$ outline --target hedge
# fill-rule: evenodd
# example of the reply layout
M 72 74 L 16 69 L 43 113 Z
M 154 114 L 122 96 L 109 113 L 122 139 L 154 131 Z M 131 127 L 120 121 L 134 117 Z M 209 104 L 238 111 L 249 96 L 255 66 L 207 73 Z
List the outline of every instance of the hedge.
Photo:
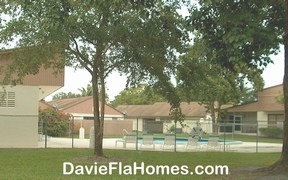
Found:
M 263 136 L 264 135 L 265 137 L 276 138 L 282 138 L 283 136 L 283 129 L 275 127 L 271 127 L 269 128 L 259 128 L 259 130 Z

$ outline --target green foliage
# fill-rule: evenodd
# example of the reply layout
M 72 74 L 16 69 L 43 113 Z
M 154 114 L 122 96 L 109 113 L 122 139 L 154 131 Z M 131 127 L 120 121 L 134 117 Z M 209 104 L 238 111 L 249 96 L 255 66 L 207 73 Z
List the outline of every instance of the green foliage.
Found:
M 284 104 L 284 94 L 282 94 L 276 97 L 276 101 L 281 104 Z
M 254 102 L 256 101 L 258 97 L 257 96 L 258 92 L 257 89 L 250 88 L 246 87 L 244 87 L 240 89 L 240 104 L 244 104 Z
M 121 91 L 119 95 L 116 96 L 114 101 L 112 101 L 112 105 L 115 107 L 117 107 L 119 105 L 136 105 L 153 104 L 156 102 L 160 102 L 167 101 L 162 96 L 158 94 L 156 89 L 146 84 L 141 84 L 135 87 L 127 88 L 125 90 Z
M 68 135 L 69 129 L 69 115 L 55 110 L 50 109 L 46 109 L 44 110 L 40 110 L 39 115 L 39 124 L 43 126 L 42 128 L 44 128 L 42 130 L 44 134 L 47 132 L 47 135 L 50 136 L 55 137 L 59 137 L 63 136 Z
M 169 127 L 167 131 L 170 133 L 175 133 L 175 129 L 176 130 L 174 123 L 173 125 Z
M 271 138 L 282 138 L 283 136 L 283 129 L 274 127 L 273 128 L 271 127 L 269 128 L 259 128 L 259 131 L 265 136 Z
M 247 82 L 246 75 L 238 73 L 233 72 L 229 69 L 218 64 L 216 61 L 213 51 L 205 45 L 203 41 L 198 39 L 188 50 L 186 54 L 180 57 L 180 62 L 178 68 L 178 72 L 177 76 L 178 80 L 178 90 L 184 100 L 189 101 L 196 101 L 201 103 L 205 105 L 212 116 L 213 122 L 215 122 L 215 119 L 221 117 L 221 106 L 225 104 L 237 104 L 242 103 L 249 100 L 248 98 L 250 94 L 245 95 L 248 91 L 244 84 Z M 252 81 L 253 87 L 253 92 L 257 92 L 257 90 L 262 89 L 263 85 L 263 80 L 257 70 L 254 74 Z M 217 102 L 219 106 L 215 106 L 215 102 Z M 243 98 L 248 97 L 245 99 Z
M 52 99 L 54 100 L 58 99 L 75 98 L 89 96 L 93 96 L 92 84 L 88 84 L 86 89 L 83 87 L 78 89 L 80 92 L 80 94 L 70 92 L 66 93 L 64 92 L 60 92 L 54 95 Z M 109 103 L 109 98 L 107 93 L 105 97 L 107 103 L 108 101 Z
M 59 99 L 72 98 L 81 97 L 81 95 L 80 94 L 76 94 L 71 92 L 66 93 L 64 92 L 60 92 L 56 94 L 55 94 L 52 99 L 55 100 L 55 99 Z
M 93 95 L 93 91 L 92 86 L 91 84 L 87 84 L 87 88 L 86 89 L 83 87 L 78 89 L 80 92 L 81 96 L 92 96 Z
M 216 101 L 221 105 L 225 103 L 242 103 L 252 100 L 246 98 L 245 85 L 248 79 L 252 84 L 254 93 L 260 90 L 264 85 L 261 73 L 264 67 L 271 62 L 270 55 L 279 53 L 279 46 L 282 41 L 282 35 L 284 31 L 284 0 L 270 1 L 259 1 L 255 0 L 247 1 L 240 1 L 222 0 L 220 1 L 198 1 L 198 4 L 190 9 L 190 15 L 188 18 L 191 23 L 191 29 L 194 33 L 195 37 L 193 45 L 186 55 L 180 60 L 181 64 L 178 69 L 179 73 L 179 84 L 185 89 L 179 90 L 184 94 L 186 99 L 199 101 L 207 105 L 208 109 L 212 111 L 213 116 L 214 101 Z
M 105 100 L 105 81 L 110 72 L 117 70 L 128 75 L 128 84 L 138 84 L 142 81 L 160 85 L 164 91 L 165 96 L 174 108 L 179 107 L 179 98 L 176 98 L 175 89 L 171 85 L 170 78 L 176 64 L 177 52 L 182 53 L 188 41 L 187 22 L 178 12 L 183 3 L 189 3 L 185 0 L 181 1 L 121 1 L 117 0 L 109 1 L 104 0 L 92 1 L 65 1 L 61 0 L 27 1 L 14 0 L 1 2 L 0 13 L 8 18 L 6 22 L 2 20 L 0 28 L 0 42 L 6 45 L 16 44 L 17 50 L 12 51 L 14 62 L 9 67 L 7 82 L 12 78 L 11 74 L 16 72 L 19 80 L 28 74 L 36 74 L 41 66 L 59 68 L 68 65 L 78 68 L 84 68 L 91 74 L 94 103 L 95 131 L 99 131 L 95 140 L 96 154 L 102 156 L 102 143 Z
M 217 63 L 235 72 L 240 72 L 249 76 L 250 79 L 254 75 L 249 73 L 250 70 L 262 70 L 269 63 L 271 63 L 270 55 L 279 53 L 279 46 L 283 41 L 282 36 L 284 32 L 284 19 L 285 15 L 284 0 L 267 1 L 269 0 L 261 1 L 256 0 L 242 1 L 220 0 L 222 1 L 199 1 L 199 6 L 195 6 L 191 11 L 191 26 L 195 32 L 199 33 L 206 46 L 214 52 L 215 59 Z

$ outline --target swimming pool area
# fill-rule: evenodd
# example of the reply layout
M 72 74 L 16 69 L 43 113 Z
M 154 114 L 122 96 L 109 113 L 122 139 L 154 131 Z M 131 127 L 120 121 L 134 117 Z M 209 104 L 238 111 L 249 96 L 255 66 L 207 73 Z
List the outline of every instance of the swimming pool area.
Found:
M 242 141 L 232 140 L 226 140 L 220 139 L 217 141 L 221 144 L 240 144 L 244 143 Z M 189 141 L 188 140 L 187 138 L 176 138 L 176 144 L 185 144 Z M 164 143 L 165 138 L 163 137 L 164 138 L 158 137 L 154 137 L 156 138 L 153 138 L 154 143 L 159 144 Z M 206 144 L 208 143 L 208 139 L 199 139 L 198 142 L 200 144 Z M 142 143 L 143 138 L 141 137 L 138 138 L 138 143 Z
M 259 142 L 260 143 L 253 142 L 245 142 L 230 140 L 226 140 L 225 145 L 230 143 L 230 148 L 225 148 L 225 152 L 239 152 L 244 153 L 267 152 L 282 152 L 282 144 L 276 143 L 267 143 Z M 75 138 L 73 142 L 71 138 L 56 138 L 50 137 L 47 143 L 47 148 L 89 148 L 89 139 L 81 139 Z M 142 140 L 139 139 L 137 145 L 132 143 L 128 144 L 126 148 L 123 148 L 122 144 L 119 144 L 119 146 L 115 147 L 115 143 L 117 140 L 121 140 L 121 138 L 103 138 L 103 149 L 114 149 L 137 150 L 153 150 L 150 148 L 144 149 L 140 149 L 140 145 Z M 185 146 L 187 142 L 187 138 L 177 138 L 176 145 L 176 151 L 181 152 L 185 152 Z M 155 138 L 155 151 L 163 151 L 162 146 L 163 148 L 163 138 Z M 45 148 L 45 143 L 45 141 L 38 142 L 38 148 Z M 199 141 L 200 144 L 207 144 L 207 139 L 202 139 L 204 140 Z M 224 141 L 219 140 L 219 143 L 224 144 Z M 207 152 L 204 147 L 202 152 Z M 170 149 L 169 151 L 174 151 L 174 149 Z M 222 148 L 221 151 L 224 151 Z

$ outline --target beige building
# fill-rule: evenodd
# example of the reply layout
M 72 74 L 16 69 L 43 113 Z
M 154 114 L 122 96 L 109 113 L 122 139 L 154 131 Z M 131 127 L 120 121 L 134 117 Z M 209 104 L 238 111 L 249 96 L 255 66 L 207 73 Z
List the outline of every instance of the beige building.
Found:
M 262 92 L 258 93 L 258 100 L 254 102 L 246 104 L 235 106 L 227 109 L 228 113 L 221 123 L 225 123 L 227 126 L 225 132 L 251 133 L 256 133 L 259 128 L 264 127 L 262 128 L 269 127 L 278 127 L 282 128 L 284 119 L 284 105 L 276 101 L 278 96 L 283 95 L 283 84 L 271 87 L 270 87 L 263 90 Z M 219 130 L 224 132 L 224 126 Z
M 55 76 L 52 69 L 48 69 L 40 68 L 38 74 L 32 75 L 27 75 L 24 79 L 22 84 L 14 86 L 7 85 L 0 88 L 0 93 L 1 97 L 0 102 L 0 148 L 29 148 L 38 147 L 38 102 L 42 99 L 55 91 L 60 88 L 64 85 L 64 70 Z M 0 65 L 4 69 L 6 64 L 13 60 L 6 58 L 0 56 Z M 4 74 L 1 74 L 2 70 L 0 73 L 0 81 L 3 81 Z M 10 53 L 8 52 L 0 52 L 3 53 Z
M 118 110 L 125 114 L 125 119 L 133 121 L 133 130 L 137 130 L 146 133 L 168 133 L 171 129 L 176 128 L 176 132 L 181 132 L 190 133 L 193 127 L 197 126 L 196 122 L 200 122 L 201 119 L 201 125 L 204 131 L 210 133 L 212 130 L 212 122 L 209 113 L 207 113 L 207 110 L 204 105 L 200 105 L 199 103 L 195 102 L 185 103 L 187 102 L 182 102 L 180 106 L 182 112 L 185 117 L 185 121 L 182 123 L 182 127 L 180 123 L 175 124 L 170 115 L 169 114 L 171 107 L 169 103 L 165 102 L 160 102 L 150 105 L 121 105 L 117 107 Z

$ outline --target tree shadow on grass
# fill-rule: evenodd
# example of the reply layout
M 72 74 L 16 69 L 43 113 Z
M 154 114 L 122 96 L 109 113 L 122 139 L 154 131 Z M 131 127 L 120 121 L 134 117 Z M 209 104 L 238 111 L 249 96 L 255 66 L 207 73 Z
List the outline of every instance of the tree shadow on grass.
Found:
M 274 169 L 273 166 L 269 166 L 271 167 L 251 167 L 239 168 L 231 170 L 230 174 L 228 177 L 228 179 L 235 179 L 259 180 L 287 180 L 288 178 L 288 172 L 287 167 L 280 168 Z

